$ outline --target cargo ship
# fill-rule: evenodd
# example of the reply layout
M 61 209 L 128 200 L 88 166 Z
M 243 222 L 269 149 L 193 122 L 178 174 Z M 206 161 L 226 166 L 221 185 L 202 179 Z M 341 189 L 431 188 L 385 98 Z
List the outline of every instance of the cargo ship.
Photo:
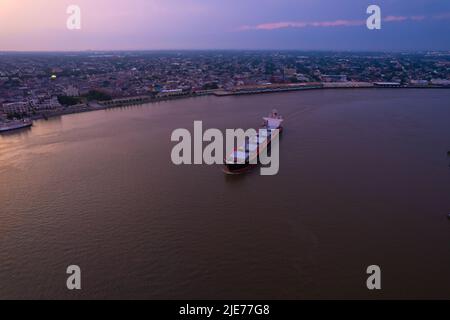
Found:
M 0 122 L 0 133 L 3 132 L 11 131 L 20 129 L 25 128 L 31 127 L 33 125 L 32 120 L 28 119 L 24 119 L 22 120 L 15 120 L 3 122 Z
M 276 136 L 281 134 L 283 130 L 282 122 L 285 120 L 279 115 L 277 110 L 273 110 L 269 116 L 263 118 L 264 120 L 263 124 L 258 130 L 256 135 L 249 137 L 244 143 L 244 144 L 234 149 L 232 153 L 224 160 L 224 167 L 223 171 L 227 174 L 241 174 L 246 172 L 259 164 L 259 157 L 261 153 L 270 147 L 272 141 Z

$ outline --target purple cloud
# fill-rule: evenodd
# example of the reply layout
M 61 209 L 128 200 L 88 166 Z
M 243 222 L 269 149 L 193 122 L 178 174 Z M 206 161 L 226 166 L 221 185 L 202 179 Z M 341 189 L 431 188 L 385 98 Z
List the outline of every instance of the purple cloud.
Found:
M 438 15 L 433 16 L 433 19 L 439 20 L 450 19 L 450 12 L 445 12 L 447 13 L 443 13 Z
M 343 27 L 358 26 L 362 26 L 366 24 L 366 20 L 341 20 L 327 21 L 317 21 L 313 22 L 303 21 L 288 21 L 265 23 L 252 26 L 242 26 L 238 29 L 241 31 L 250 30 L 273 30 L 289 28 L 295 28 L 318 27 Z M 384 18 L 383 19 L 384 22 L 398 22 L 413 21 L 417 22 L 425 20 L 428 17 L 424 16 L 397 16 L 391 15 Z M 447 13 L 433 17 L 437 19 L 441 19 L 450 18 L 450 13 Z
M 405 16 L 387 16 L 387 17 L 383 19 L 383 21 L 388 22 L 402 22 L 408 20 L 409 18 Z
M 336 20 L 334 21 L 318 21 L 314 22 L 298 21 L 293 21 L 279 22 L 259 24 L 255 26 L 243 26 L 238 29 L 242 30 L 272 30 L 288 28 L 294 28 L 317 27 L 329 27 L 352 26 L 357 26 L 364 25 L 366 22 L 362 20 Z

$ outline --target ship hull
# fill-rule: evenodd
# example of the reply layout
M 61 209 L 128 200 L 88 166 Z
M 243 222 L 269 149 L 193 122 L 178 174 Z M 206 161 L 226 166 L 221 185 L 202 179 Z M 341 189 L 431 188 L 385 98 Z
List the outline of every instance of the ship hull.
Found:
M 236 175 L 243 174 L 249 171 L 254 167 L 257 165 L 253 164 L 250 164 L 246 163 L 248 164 L 226 164 L 224 165 L 223 170 L 226 174 L 231 175 Z
M 273 138 L 269 139 L 265 145 L 261 146 L 257 153 L 257 163 L 252 163 L 255 161 L 251 161 L 248 159 L 244 162 L 246 163 L 225 163 L 223 167 L 223 170 L 226 174 L 231 175 L 235 175 L 244 174 L 246 173 L 258 165 L 260 161 L 260 154 L 266 149 L 270 150 L 272 139 Z M 281 135 L 283 131 L 283 127 L 279 127 L 278 129 L 279 131 L 278 136 L 282 136 Z
M 17 125 L 13 126 L 0 128 L 0 133 L 4 132 L 8 132 L 22 129 L 31 127 L 32 125 L 32 123 L 27 123 L 25 124 Z

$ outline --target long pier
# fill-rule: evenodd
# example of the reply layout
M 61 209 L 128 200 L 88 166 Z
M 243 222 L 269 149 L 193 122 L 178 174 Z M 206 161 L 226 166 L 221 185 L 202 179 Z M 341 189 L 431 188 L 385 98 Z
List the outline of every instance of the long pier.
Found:
M 293 91 L 309 90 L 316 89 L 321 89 L 324 87 L 320 84 L 316 84 L 318 85 L 298 86 L 275 87 L 272 88 L 270 87 L 263 88 L 265 87 L 259 88 L 246 88 L 238 89 L 230 91 L 217 91 L 213 94 L 220 97 L 224 96 L 241 95 L 253 94 L 270 93 L 280 92 Z
M 120 98 L 106 101 L 102 101 L 101 104 L 102 105 L 109 108 L 127 105 L 140 104 L 149 102 L 152 100 L 150 96 L 134 96 L 136 97 L 132 97 Z

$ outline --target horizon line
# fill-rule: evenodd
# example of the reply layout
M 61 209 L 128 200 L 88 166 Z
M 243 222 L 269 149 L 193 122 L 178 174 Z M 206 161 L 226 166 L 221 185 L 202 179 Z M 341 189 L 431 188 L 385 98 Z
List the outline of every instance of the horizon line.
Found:
M 43 49 L 33 50 L 0 50 L 0 54 L 5 53 L 74 53 L 117 52 L 142 52 L 181 51 L 189 52 L 202 51 L 263 51 L 274 52 L 278 51 L 317 52 L 344 52 L 367 53 L 389 53 L 412 52 L 450 52 L 450 49 L 394 49 L 382 50 L 360 49 L 308 49 L 276 48 L 209 48 L 178 48 L 166 49 L 160 48 L 162 49 L 91 49 L 69 50 L 47 50 Z

